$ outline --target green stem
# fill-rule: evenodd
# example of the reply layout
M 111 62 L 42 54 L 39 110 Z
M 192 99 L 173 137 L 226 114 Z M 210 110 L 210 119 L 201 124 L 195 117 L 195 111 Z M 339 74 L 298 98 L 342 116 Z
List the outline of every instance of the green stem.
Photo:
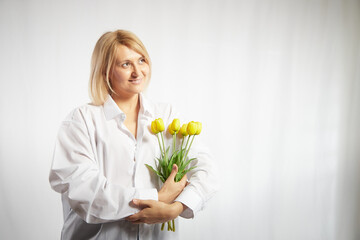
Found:
M 184 158 L 185 155 L 186 155 L 187 149 L 187 148 L 189 141 L 190 135 L 189 137 L 188 135 L 187 140 L 185 147 L 185 154 L 183 157 L 181 161 L 182 162 L 187 159 Z
M 176 136 L 176 131 L 173 136 L 173 152 L 175 152 Z
M 161 230 L 162 232 L 164 229 L 165 223 L 162 223 Z
M 187 138 L 187 141 L 185 146 L 185 150 L 186 150 L 189 142 L 190 136 L 190 134 Z
M 169 221 L 167 222 L 168 226 L 168 231 L 172 231 L 171 222 Z
M 161 155 L 165 155 L 163 153 L 162 147 L 160 141 L 159 134 L 160 133 L 156 134 L 158 141 L 161 153 Z
M 167 156 L 164 142 L 163 134 L 161 131 L 160 135 L 161 133 L 162 145 L 163 143 L 164 157 L 167 164 L 168 160 L 167 162 Z
M 182 150 L 184 139 L 185 141 L 185 137 L 184 136 L 181 143 L 180 152 Z
M 185 136 L 183 136 L 183 138 L 181 142 L 180 153 L 181 151 L 182 153 L 183 148 L 183 144 L 185 140 Z M 183 154 L 181 153 L 181 158 L 179 164 L 183 163 L 182 162 Z
M 175 223 L 173 218 L 172 222 L 173 228 L 173 232 L 175 232 Z
M 195 137 L 195 135 L 193 135 L 193 137 L 191 141 L 190 145 L 187 151 L 185 156 L 184 161 L 186 161 L 186 159 L 191 147 Z

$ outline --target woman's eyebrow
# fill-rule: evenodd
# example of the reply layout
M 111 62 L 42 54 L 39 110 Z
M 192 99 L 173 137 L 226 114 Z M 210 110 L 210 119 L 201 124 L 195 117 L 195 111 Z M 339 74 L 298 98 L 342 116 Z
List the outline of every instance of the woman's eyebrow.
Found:
M 143 56 L 138 56 L 140 57 L 128 58 L 124 59 L 116 60 L 116 62 L 121 62 L 132 61 L 132 59 L 137 60 L 138 60 L 146 57 Z

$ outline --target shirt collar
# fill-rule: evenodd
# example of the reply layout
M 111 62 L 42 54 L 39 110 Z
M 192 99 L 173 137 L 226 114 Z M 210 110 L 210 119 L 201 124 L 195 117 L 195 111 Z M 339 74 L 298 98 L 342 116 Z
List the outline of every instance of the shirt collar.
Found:
M 154 114 L 154 109 L 153 105 L 144 95 L 140 93 L 140 109 L 139 113 L 140 113 L 147 117 L 152 118 L 153 118 Z
M 108 95 L 107 99 L 104 104 L 103 107 L 106 120 L 110 120 L 120 116 L 121 121 L 125 120 L 126 115 L 125 114 L 117 105 L 116 103 L 110 95 Z M 140 98 L 139 96 L 140 102 L 140 106 L 139 115 L 143 115 L 146 117 L 152 118 L 154 115 L 154 110 L 152 105 L 149 101 L 144 95 L 140 93 Z

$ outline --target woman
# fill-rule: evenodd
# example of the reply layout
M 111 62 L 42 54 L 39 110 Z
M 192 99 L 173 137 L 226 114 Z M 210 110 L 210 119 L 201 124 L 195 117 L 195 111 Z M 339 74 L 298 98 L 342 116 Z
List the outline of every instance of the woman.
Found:
M 74 109 L 63 122 L 60 128 L 54 152 L 54 157 L 49 179 L 53 189 L 62 194 L 64 221 L 61 239 L 178 239 L 177 232 L 160 231 L 160 224 L 179 217 L 192 218 L 196 212 L 202 209 L 205 203 L 215 191 L 215 179 L 212 172 L 211 158 L 207 152 L 200 147 L 193 146 L 190 156 L 197 157 L 197 167 L 188 173 L 189 179 L 188 184 L 186 176 L 179 182 L 173 182 L 178 167 L 174 165 L 171 175 L 161 188 L 157 176 L 148 170 L 144 164 L 155 166 L 155 158 L 160 156 L 156 137 L 150 132 L 149 127 L 155 118 L 163 118 L 166 125 L 174 118 L 173 109 L 168 105 L 151 103 L 142 93 L 150 81 L 151 63 L 149 56 L 142 42 L 131 32 L 120 30 L 103 34 L 96 44 L 92 58 L 90 82 L 89 86 L 92 103 Z

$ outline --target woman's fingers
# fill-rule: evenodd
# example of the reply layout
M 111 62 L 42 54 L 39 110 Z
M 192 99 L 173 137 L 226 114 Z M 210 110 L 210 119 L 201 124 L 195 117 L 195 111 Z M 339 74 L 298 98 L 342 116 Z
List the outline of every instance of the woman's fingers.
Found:
M 141 211 L 137 213 L 129 216 L 124 219 L 131 222 L 135 222 L 139 220 L 140 219 Z
M 142 218 L 142 211 L 139 211 L 139 212 L 129 216 L 124 219 L 131 222 L 135 222 Z M 136 204 L 139 204 L 141 200 L 135 199 L 132 201 L 137 207 L 138 205 Z
M 172 205 L 167 204 L 160 202 L 152 200 L 138 200 L 140 201 L 135 201 L 137 205 L 138 204 L 142 206 L 148 206 L 141 210 L 141 211 L 126 218 L 124 219 L 126 220 L 136 224 L 143 223 L 147 223 L 149 224 L 165 222 L 174 218 L 178 216 L 176 216 L 172 217 L 173 211 L 171 211 L 172 207 Z
M 133 199 L 132 202 L 135 206 L 141 209 L 149 207 L 151 207 L 158 201 L 152 200 L 147 200 Z
M 147 200 L 133 199 L 132 202 L 135 206 L 141 209 L 152 207 L 153 203 L 154 205 L 154 200 Z M 137 221 L 142 218 L 142 211 L 139 212 L 134 214 L 126 218 L 125 219 L 132 222 Z

